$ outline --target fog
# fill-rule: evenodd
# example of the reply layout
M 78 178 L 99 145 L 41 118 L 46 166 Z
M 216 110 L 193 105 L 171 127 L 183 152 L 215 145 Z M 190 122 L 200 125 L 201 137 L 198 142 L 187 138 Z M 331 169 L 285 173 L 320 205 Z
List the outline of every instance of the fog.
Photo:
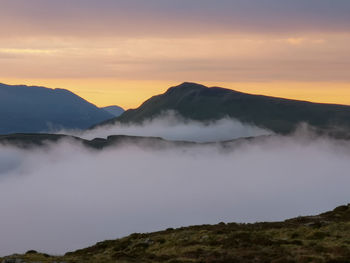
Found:
M 88 246 L 100 241 L 124 236 L 136 232 L 146 232 L 197 224 L 212 224 L 222 222 L 248 222 L 281 220 L 302 215 L 318 214 L 346 203 L 350 200 L 350 193 L 348 187 L 350 183 L 350 146 L 348 142 L 338 141 L 323 137 L 316 137 L 304 130 L 291 136 L 285 137 L 275 135 L 247 141 L 224 149 L 217 144 L 160 148 L 144 147 L 140 145 L 128 144 L 111 147 L 99 151 L 86 148 L 78 143 L 66 140 L 40 148 L 27 150 L 6 146 L 0 146 L 0 255 L 23 252 L 32 249 L 48 253 L 59 254 Z
M 105 138 L 110 135 L 118 135 L 145 136 L 160 137 L 168 140 L 202 142 L 213 142 L 230 140 L 242 137 L 248 137 L 272 134 L 272 132 L 268 130 L 249 124 L 244 124 L 237 120 L 228 117 L 214 121 L 202 122 L 186 119 L 182 117 L 174 111 L 167 111 L 153 119 L 145 121 L 139 124 L 124 124 L 118 122 L 112 125 L 104 126 L 83 132 L 79 131 L 63 131 L 57 132 L 79 136 L 86 139 L 101 138 Z

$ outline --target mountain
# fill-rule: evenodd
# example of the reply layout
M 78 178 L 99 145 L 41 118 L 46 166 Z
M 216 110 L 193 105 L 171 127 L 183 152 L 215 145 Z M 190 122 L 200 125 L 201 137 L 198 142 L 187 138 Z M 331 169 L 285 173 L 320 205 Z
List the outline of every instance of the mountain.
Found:
M 113 105 L 115 106 L 111 106 L 103 107 L 102 109 L 110 113 L 111 114 L 116 117 L 120 116 L 125 110 L 122 108 L 118 106 L 117 106 Z
M 0 84 L 0 134 L 42 132 L 57 129 L 85 129 L 97 123 L 113 118 L 113 115 L 97 107 L 71 92 L 63 89 L 52 89 L 34 86 L 17 85 L 15 86 Z
M 260 127 L 266 128 L 278 133 L 286 134 L 294 130 L 298 124 L 305 122 L 320 129 L 329 130 L 338 126 L 347 129 L 350 127 L 350 106 L 329 104 L 314 103 L 266 96 L 248 94 L 228 89 L 216 87 L 209 88 L 205 86 L 193 83 L 184 83 L 180 85 L 169 89 L 163 94 L 151 98 L 142 104 L 139 108 L 128 110 L 119 117 L 101 124 L 110 124 L 117 121 L 124 122 L 140 122 L 148 118 L 152 118 L 167 110 L 174 110 L 187 118 L 204 121 L 218 119 L 228 116 L 239 120 L 245 123 L 255 124 Z
M 350 254 L 350 205 L 343 205 L 333 210 L 316 216 L 299 217 L 281 222 L 267 222 L 250 224 L 222 223 L 215 225 L 207 225 L 184 227 L 177 229 L 170 228 L 164 231 L 144 234 L 135 233 L 127 237 L 119 239 L 100 242 L 93 246 L 72 252 L 67 253 L 63 256 L 52 256 L 31 250 L 22 256 L 17 254 L 0 259 L 3 263 L 22 262 L 61 262 L 74 263 L 83 262 L 87 263 L 138 262 L 150 263 L 155 262 L 187 262 L 198 263 L 202 262 L 211 263 L 229 263 L 233 262 L 242 263 L 264 262 L 285 263 L 302 263 L 306 262 L 325 263 L 342 263 L 349 262 Z

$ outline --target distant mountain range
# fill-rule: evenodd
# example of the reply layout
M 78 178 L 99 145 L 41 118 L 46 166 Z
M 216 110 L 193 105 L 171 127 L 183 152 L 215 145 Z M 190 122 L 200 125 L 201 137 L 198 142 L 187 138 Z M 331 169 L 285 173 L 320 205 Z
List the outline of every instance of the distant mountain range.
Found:
M 350 126 L 350 106 L 329 104 L 313 103 L 309 102 L 257 95 L 253 95 L 222 88 L 216 87 L 209 88 L 205 86 L 194 83 L 184 83 L 180 85 L 169 89 L 163 94 L 151 98 L 142 104 L 139 108 L 128 110 L 118 117 L 100 124 L 111 124 L 117 121 L 124 122 L 140 122 L 148 118 L 152 118 L 160 114 L 165 111 L 172 110 L 176 111 L 186 118 L 203 121 L 219 119 L 226 116 L 234 118 L 246 123 L 252 124 L 283 134 L 289 133 L 295 129 L 297 125 L 303 122 L 307 123 L 322 130 L 331 130 L 335 127 L 342 127 L 348 129 Z
M 118 106 L 106 106 L 108 107 L 103 107 L 102 109 L 108 112 L 114 116 L 117 117 L 121 115 L 123 113 L 124 113 L 125 110 L 122 108 Z
M 0 134 L 19 133 L 25 133 L 42 132 L 63 129 L 85 129 L 93 125 L 117 116 L 99 108 L 71 92 L 63 89 L 51 89 L 42 87 L 18 85 L 16 86 L 0 84 Z
M 155 96 L 146 101 L 138 108 L 125 111 L 116 105 L 103 108 L 99 108 L 71 92 L 63 89 L 50 89 L 42 87 L 20 85 L 16 86 L 0 84 L 0 134 L 21 133 L 32 133 L 56 131 L 60 129 L 86 129 L 90 127 L 101 126 L 119 121 L 124 123 L 141 122 L 146 119 L 155 117 L 163 112 L 174 110 L 186 118 L 202 121 L 216 120 L 225 117 L 234 118 L 244 123 L 252 124 L 282 134 L 290 133 L 301 123 L 307 123 L 323 131 L 338 133 L 343 138 L 350 138 L 350 106 L 342 105 L 315 103 L 242 93 L 233 90 L 216 87 L 209 88 L 200 84 L 186 82 L 178 86 L 172 87 L 163 94 Z M 335 132 L 335 128 L 341 128 Z

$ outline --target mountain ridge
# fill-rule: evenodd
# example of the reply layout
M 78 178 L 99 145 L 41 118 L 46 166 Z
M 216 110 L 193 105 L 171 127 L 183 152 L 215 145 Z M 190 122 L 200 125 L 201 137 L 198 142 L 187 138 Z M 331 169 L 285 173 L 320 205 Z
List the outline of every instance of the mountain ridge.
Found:
M 39 86 L 13 85 L 0 84 L 0 134 L 44 132 L 52 130 L 67 129 L 85 129 L 94 124 L 113 118 L 113 115 L 99 108 L 70 91 L 63 89 L 53 89 Z
M 277 133 L 285 134 L 293 132 L 301 123 L 305 122 L 322 130 L 328 130 L 338 126 L 350 128 L 350 106 L 344 105 L 319 103 L 259 95 L 250 94 L 218 87 L 208 87 L 198 84 L 189 82 L 185 82 L 180 85 L 169 88 L 165 93 L 154 96 L 147 100 L 138 108 L 125 111 L 122 115 L 116 118 L 103 122 L 97 126 L 112 124 L 116 122 L 141 122 L 149 118 L 153 118 L 168 110 L 174 110 L 184 117 L 190 119 L 202 121 L 213 120 L 228 117 L 234 118 L 244 123 L 253 124 L 257 126 L 271 130 Z
M 104 107 L 100 108 L 108 112 L 116 117 L 119 117 L 125 110 L 121 107 L 116 105 L 113 105 Z
M 144 136 L 118 135 L 111 135 L 106 138 L 96 138 L 89 140 L 76 136 L 61 134 L 48 134 L 42 133 L 38 134 L 36 133 L 32 134 L 27 133 L 23 134 L 18 134 L 0 135 L 0 146 L 8 146 L 17 147 L 23 149 L 31 149 L 41 147 L 46 147 L 64 140 L 69 140 L 73 142 L 80 143 L 84 146 L 95 149 L 101 150 L 107 147 L 118 147 L 118 145 L 138 145 L 142 148 L 147 148 L 158 149 L 167 148 L 170 146 L 181 146 L 188 147 L 206 145 L 211 145 L 220 146 L 223 148 L 227 148 L 246 142 L 254 140 L 261 140 L 274 136 L 272 135 L 264 135 L 253 137 L 245 137 L 229 140 L 217 142 L 198 142 L 184 141 L 176 140 L 178 141 L 167 140 L 160 137 Z

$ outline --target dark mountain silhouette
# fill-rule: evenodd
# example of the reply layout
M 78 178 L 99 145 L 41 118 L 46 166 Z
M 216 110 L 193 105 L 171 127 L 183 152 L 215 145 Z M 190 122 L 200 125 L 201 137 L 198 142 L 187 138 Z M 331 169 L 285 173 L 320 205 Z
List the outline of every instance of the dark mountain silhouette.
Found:
M 144 137 L 140 136 L 114 135 L 108 136 L 106 139 L 102 138 L 95 138 L 91 140 L 87 140 L 79 137 L 63 134 L 27 133 L 21 134 L 16 134 L 0 135 L 0 146 L 3 145 L 14 146 L 19 148 L 28 149 L 36 148 L 44 146 L 45 147 L 54 143 L 57 143 L 62 140 L 68 140 L 72 142 L 79 143 L 89 148 L 99 149 L 103 149 L 107 147 L 117 147 L 120 145 L 137 145 L 143 148 L 149 148 L 154 149 L 155 146 L 157 149 L 173 147 L 187 147 L 203 145 L 214 145 L 217 147 L 221 147 L 224 149 L 229 149 L 240 145 L 249 141 L 254 141 L 258 142 L 276 135 L 265 135 L 254 137 L 247 137 L 230 140 L 229 141 L 200 143 L 184 141 L 171 141 L 158 137 Z
M 294 130 L 298 124 L 305 122 L 322 130 L 329 130 L 335 127 L 343 127 L 346 131 L 350 126 L 350 106 L 330 104 L 315 103 L 258 95 L 253 95 L 222 88 L 216 87 L 209 88 L 205 86 L 193 83 L 184 83 L 180 85 L 169 89 L 163 94 L 151 98 L 142 104 L 139 108 L 128 110 L 119 117 L 100 124 L 110 124 L 117 121 L 124 122 L 140 122 L 148 118 L 152 118 L 167 110 L 175 110 L 183 116 L 191 119 L 204 121 L 218 119 L 227 116 L 237 119 L 245 123 L 249 123 L 269 129 L 275 132 L 285 134 Z
M 51 89 L 42 87 L 18 85 L 14 86 L 0 84 L 0 134 L 41 132 L 64 128 L 69 129 L 85 129 L 97 123 L 113 118 L 113 115 L 97 107 L 71 92 L 63 89 Z
M 114 105 L 115 106 L 111 106 L 103 107 L 102 109 L 108 112 L 114 116 L 117 117 L 121 115 L 125 110 L 122 108 L 118 106 Z

